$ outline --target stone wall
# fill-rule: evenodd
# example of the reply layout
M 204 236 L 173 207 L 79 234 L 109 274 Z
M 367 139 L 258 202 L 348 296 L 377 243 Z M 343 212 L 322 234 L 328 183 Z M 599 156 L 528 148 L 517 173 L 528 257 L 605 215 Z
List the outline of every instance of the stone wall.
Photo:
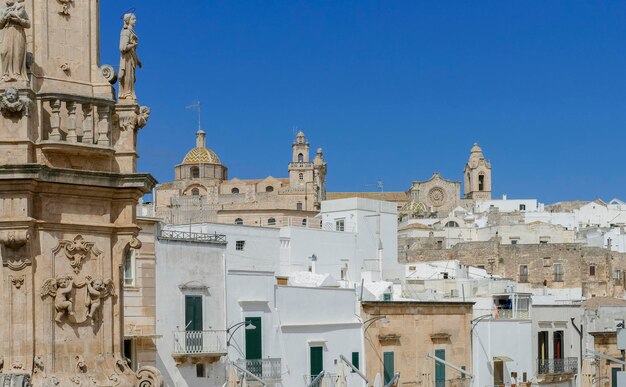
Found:
M 499 237 L 486 242 L 467 242 L 459 243 L 449 249 L 433 247 L 436 238 L 400 238 L 398 260 L 403 263 L 456 259 L 467 265 L 485 268 L 488 272 L 523 283 L 528 283 L 529 287 L 582 288 L 583 297 L 603 296 L 618 297 L 624 294 L 624 272 L 626 268 L 626 254 L 611 251 L 607 249 L 575 243 L 501 245 Z M 521 265 L 527 266 L 528 276 L 521 275 Z M 561 275 L 554 274 L 557 263 L 561 265 Z M 619 280 L 615 275 L 616 270 L 621 272 Z M 427 239 L 433 239 L 430 243 Z

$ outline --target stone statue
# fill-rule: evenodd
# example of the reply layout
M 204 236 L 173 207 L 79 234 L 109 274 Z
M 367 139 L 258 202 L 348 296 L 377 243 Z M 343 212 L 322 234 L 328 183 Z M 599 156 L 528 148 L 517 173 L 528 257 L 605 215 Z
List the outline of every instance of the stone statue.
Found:
M 136 67 L 141 67 L 142 65 L 136 54 L 136 48 L 138 44 L 138 38 L 134 31 L 134 27 L 136 22 L 136 16 L 132 13 L 128 13 L 123 16 L 124 26 L 121 32 L 120 41 L 120 49 L 121 57 L 119 69 L 119 91 L 118 95 L 119 99 L 136 99 L 134 87 L 136 76 Z
M 15 116 L 13 117 L 29 116 L 30 99 L 24 97 L 20 97 L 18 91 L 12 87 L 7 88 L 2 96 L 0 96 L 0 112 L 5 116 Z
M 26 35 L 24 29 L 30 28 L 31 24 L 24 5 L 24 0 L 6 0 L 6 7 L 0 12 L 0 28 L 3 32 L 3 38 L 0 47 L 0 57 L 2 64 L 2 80 L 6 82 L 11 82 L 21 80 L 27 80 L 26 63 Z
M 58 323 L 62 323 L 61 318 L 66 314 L 71 316 L 74 315 L 72 308 L 73 304 L 70 298 L 73 287 L 73 278 L 70 276 L 64 276 L 66 277 L 50 278 L 44 282 L 41 291 L 41 297 L 48 296 L 54 297 L 55 308 L 57 313 L 55 319 Z
M 87 302 L 88 312 L 88 317 L 95 321 L 100 321 L 100 314 L 102 299 L 107 297 L 113 293 L 113 283 L 110 279 L 105 281 L 99 278 L 93 279 L 87 275 L 87 284 L 88 298 Z

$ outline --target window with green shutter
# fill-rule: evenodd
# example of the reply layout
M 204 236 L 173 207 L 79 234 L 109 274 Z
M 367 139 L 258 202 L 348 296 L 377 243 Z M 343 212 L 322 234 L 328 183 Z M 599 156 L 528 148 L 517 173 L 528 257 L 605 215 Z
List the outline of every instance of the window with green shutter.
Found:
M 393 379 L 395 371 L 394 368 L 394 352 L 384 352 L 383 355 L 383 364 L 384 382 L 385 386 L 387 384 Z
M 356 369 L 359 369 L 359 352 L 352 352 L 352 363 Z M 355 372 L 353 369 L 352 372 Z
M 244 327 L 250 325 L 250 324 L 256 328 L 254 329 L 245 329 L 245 343 L 246 359 L 254 359 L 254 360 L 262 358 L 262 322 L 260 317 L 248 317 L 244 319 L 246 323 Z
M 445 387 L 446 376 L 445 373 L 445 365 L 439 361 L 435 360 L 435 387 Z M 436 349 L 435 352 L 435 356 L 440 359 L 445 361 L 445 349 Z
M 319 346 L 312 347 L 310 349 L 310 370 L 311 380 L 321 373 L 323 369 L 323 347 Z

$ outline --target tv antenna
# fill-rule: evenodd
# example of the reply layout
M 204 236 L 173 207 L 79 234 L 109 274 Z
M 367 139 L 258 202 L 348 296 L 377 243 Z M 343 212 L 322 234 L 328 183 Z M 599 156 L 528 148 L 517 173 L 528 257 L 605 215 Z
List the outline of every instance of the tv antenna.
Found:
M 376 186 L 376 187 L 380 192 L 384 192 L 384 183 L 382 179 L 378 179 L 376 183 L 377 184 L 367 184 L 364 186 L 373 187 L 371 186 Z
M 197 110 L 198 120 L 198 131 L 202 130 L 201 129 L 201 104 L 199 99 L 197 98 L 193 103 L 193 104 L 186 106 L 186 109 L 193 109 Z

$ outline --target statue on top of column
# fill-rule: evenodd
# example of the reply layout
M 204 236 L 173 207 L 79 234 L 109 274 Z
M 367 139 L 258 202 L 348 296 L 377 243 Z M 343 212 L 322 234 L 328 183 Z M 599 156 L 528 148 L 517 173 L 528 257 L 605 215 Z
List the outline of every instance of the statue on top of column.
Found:
M 135 100 L 136 98 L 134 86 L 136 78 L 136 67 L 141 67 L 142 65 L 136 54 L 136 48 L 138 44 L 138 38 L 134 30 L 136 22 L 136 16 L 132 13 L 128 13 L 123 16 L 124 26 L 121 32 L 120 41 L 120 49 L 121 57 L 119 69 L 119 91 L 118 95 L 119 99 L 130 99 Z
M 6 0 L 6 7 L 0 11 L 0 28 L 3 32 L 3 38 L 0 47 L 0 56 L 2 72 L 2 80 L 6 82 L 12 82 L 20 80 L 27 80 L 26 61 L 26 35 L 24 30 L 31 27 L 31 23 L 25 9 L 24 0 Z

